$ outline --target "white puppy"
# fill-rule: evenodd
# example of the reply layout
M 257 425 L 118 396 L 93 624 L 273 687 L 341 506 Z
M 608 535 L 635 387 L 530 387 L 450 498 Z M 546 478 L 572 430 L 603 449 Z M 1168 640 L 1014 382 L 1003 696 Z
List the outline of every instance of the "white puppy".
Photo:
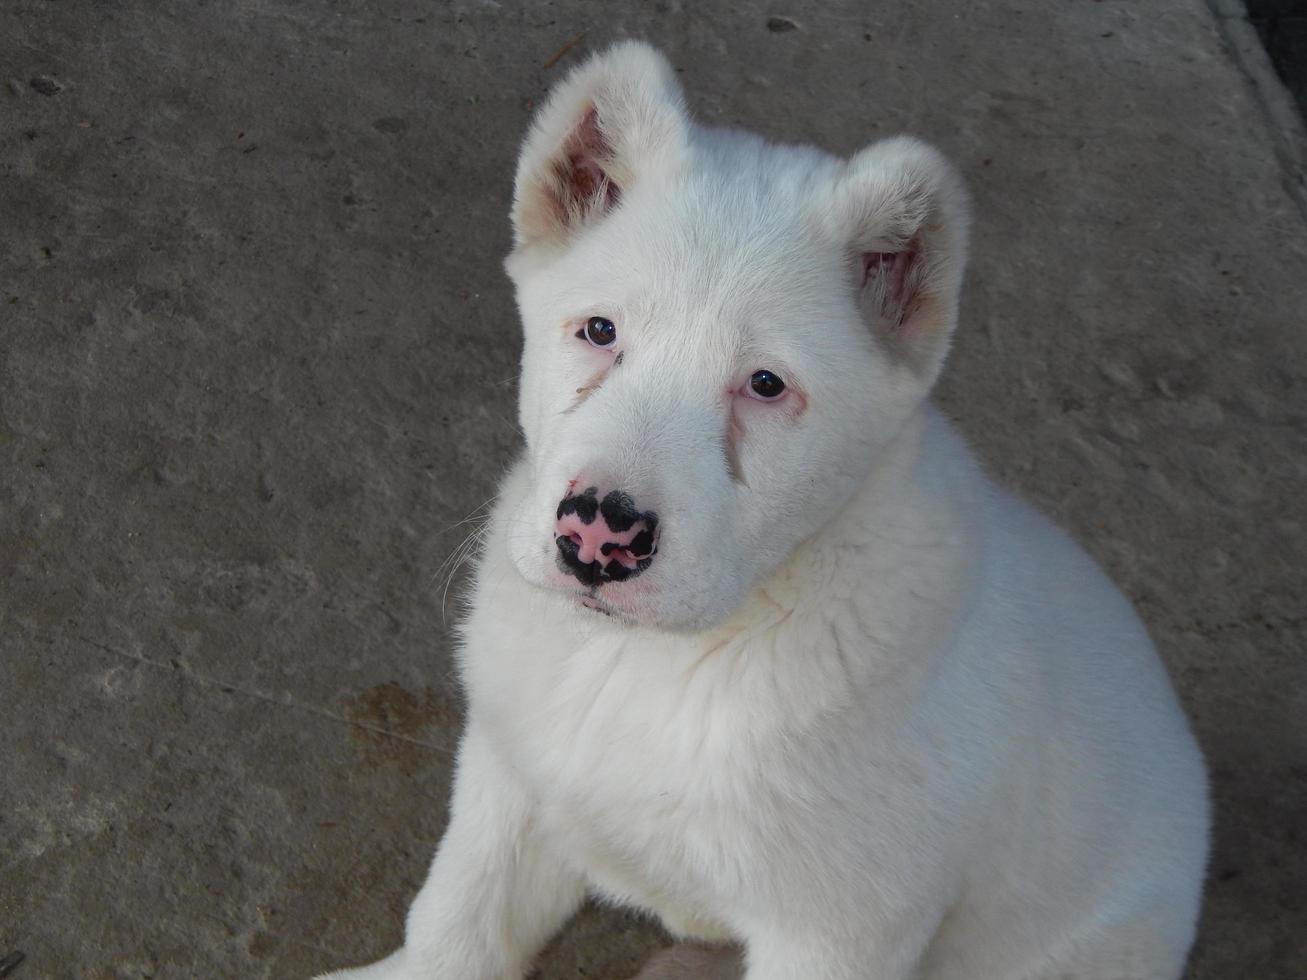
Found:
M 926 400 L 954 331 L 967 242 L 967 202 L 957 175 L 933 149 L 906 138 L 878 142 L 847 160 L 693 123 L 667 62 L 649 47 L 627 42 L 573 71 L 542 108 L 521 154 L 513 216 L 517 244 L 508 261 L 525 327 L 519 416 L 527 448 L 501 486 L 463 630 L 461 665 L 468 707 L 448 830 L 409 916 L 404 948 L 377 965 L 332 976 L 394 980 L 507 980 L 522 977 L 536 951 L 592 893 L 655 913 L 675 936 L 742 946 L 747 980 L 1176 980 L 1193 938 L 1209 841 L 1203 760 L 1146 632 L 1126 600 L 1069 538 L 987 479 L 958 435 Z M 692 953 L 661 959 L 656 975 L 720 975 Z

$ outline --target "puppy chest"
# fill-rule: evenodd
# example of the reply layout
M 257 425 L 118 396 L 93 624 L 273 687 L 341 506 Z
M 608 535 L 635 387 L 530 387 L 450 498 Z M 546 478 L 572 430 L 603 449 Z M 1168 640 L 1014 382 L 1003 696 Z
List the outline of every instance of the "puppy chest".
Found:
M 671 753 L 579 753 L 576 766 L 541 774 L 548 832 L 597 889 L 616 899 L 652 910 L 675 932 L 706 938 L 724 938 L 725 930 L 715 924 L 763 874 L 770 863 L 768 840 L 776 837 L 775 809 L 766 802 L 767 789 L 750 786 L 740 773 L 689 764 L 685 757 Z
M 710 816 L 692 806 L 680 804 L 670 796 L 640 798 L 600 805 L 592 795 L 585 801 L 556 799 L 547 809 L 543 826 L 565 855 L 584 874 L 592 889 L 612 900 L 654 912 L 673 933 L 705 939 L 728 939 L 727 929 L 721 923 L 722 910 L 730 906 L 730 890 L 718 871 L 725 863 L 737 864 L 740 854 L 726 852 L 741 842 Z

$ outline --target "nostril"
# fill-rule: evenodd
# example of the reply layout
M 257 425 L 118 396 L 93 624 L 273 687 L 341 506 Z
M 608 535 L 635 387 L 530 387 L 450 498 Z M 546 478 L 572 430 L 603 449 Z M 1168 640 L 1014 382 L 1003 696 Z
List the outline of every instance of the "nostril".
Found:
M 656 522 L 645 521 L 644 526 L 636 535 L 626 548 L 631 555 L 637 558 L 642 558 L 652 554 L 655 549 L 654 531 L 656 527 Z

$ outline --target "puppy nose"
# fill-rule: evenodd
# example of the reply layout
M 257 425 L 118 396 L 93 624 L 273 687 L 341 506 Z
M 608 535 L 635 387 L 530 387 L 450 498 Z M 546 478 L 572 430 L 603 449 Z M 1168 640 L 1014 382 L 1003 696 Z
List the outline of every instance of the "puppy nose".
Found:
M 569 492 L 558 505 L 555 535 L 559 566 L 586 585 L 596 585 L 611 581 L 623 581 L 648 569 L 657 550 L 658 518 L 650 511 L 639 511 L 630 495 L 620 490 L 609 491 L 601 497 L 598 487 L 592 486 L 580 493 Z

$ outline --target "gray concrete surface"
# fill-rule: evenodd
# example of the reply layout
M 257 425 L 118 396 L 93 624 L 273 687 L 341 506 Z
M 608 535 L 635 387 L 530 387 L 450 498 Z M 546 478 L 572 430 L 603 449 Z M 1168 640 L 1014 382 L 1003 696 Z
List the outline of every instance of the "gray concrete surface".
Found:
M 501 266 L 516 142 L 547 85 L 586 51 L 618 36 L 643 36 L 667 48 L 701 118 L 846 150 L 904 129 L 937 141 L 962 165 L 977 199 L 976 251 L 956 353 L 939 394 L 995 471 L 1070 528 L 1127 588 L 1155 634 L 1211 759 L 1217 808 L 1214 865 L 1190 980 L 1273 980 L 1307 975 L 1307 666 L 1304 660 L 1307 454 L 1307 220 L 1295 205 L 1275 133 L 1201 0 L 833 4 L 676 1 L 628 7 L 573 0 L 541 4 L 254 0 L 184 4 L 7 0 L 0 12 L 0 946 L 28 954 L 14 978 L 291 977 L 387 951 L 441 831 L 460 710 L 449 653 L 458 577 L 445 601 L 449 561 L 518 443 L 512 412 L 518 324 Z M 542 978 L 622 978 L 661 937 L 647 921 L 592 908 L 542 957 Z

